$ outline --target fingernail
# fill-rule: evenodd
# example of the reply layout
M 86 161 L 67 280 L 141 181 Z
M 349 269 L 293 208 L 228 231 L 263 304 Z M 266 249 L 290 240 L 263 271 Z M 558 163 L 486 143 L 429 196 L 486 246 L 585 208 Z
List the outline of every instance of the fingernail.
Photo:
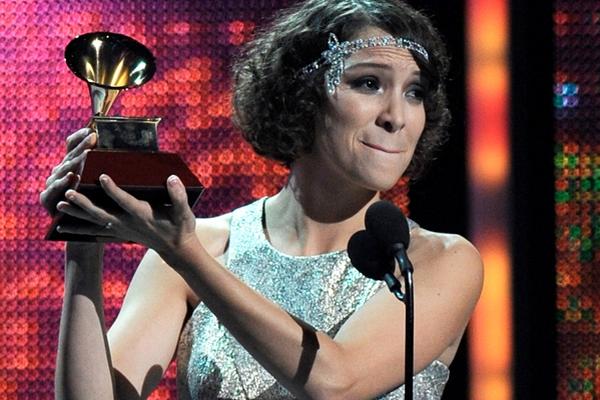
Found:
M 75 198 L 75 194 L 74 191 L 70 190 L 68 191 L 67 191 L 65 195 L 67 199 L 72 200 Z
M 105 174 L 101 174 L 99 178 L 101 183 L 107 183 L 108 181 L 108 176 Z
M 63 230 L 62 226 L 58 225 L 56 228 L 57 233 L 58 232 L 62 232 L 62 228 Z
M 176 175 L 172 175 L 167 179 L 168 184 L 172 185 L 176 185 L 180 182 L 178 177 Z

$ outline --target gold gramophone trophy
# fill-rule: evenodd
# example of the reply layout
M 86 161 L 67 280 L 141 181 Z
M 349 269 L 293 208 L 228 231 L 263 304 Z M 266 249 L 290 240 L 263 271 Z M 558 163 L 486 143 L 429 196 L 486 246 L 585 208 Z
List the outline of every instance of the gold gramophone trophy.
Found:
M 96 204 L 108 209 L 118 207 L 104 192 L 99 183 L 99 176 L 104 173 L 109 175 L 121 188 L 139 199 L 158 205 L 164 205 L 170 202 L 165 180 L 172 174 L 177 175 L 186 187 L 190 208 L 195 204 L 203 190 L 202 185 L 177 154 L 158 152 L 157 125 L 161 118 L 129 117 L 110 117 L 106 115 L 120 92 L 125 89 L 141 86 L 152 78 L 156 68 L 153 55 L 146 47 L 128 36 L 106 32 L 95 32 L 78 36 L 66 46 L 65 59 L 68 66 L 75 75 L 88 83 L 92 102 L 93 116 L 88 125 L 96 130 L 98 136 L 97 147 L 87 154 L 80 181 L 76 190 L 87 196 Z M 111 237 L 58 233 L 55 228 L 61 224 L 77 221 L 73 217 L 60 213 L 54 218 L 46 236 L 46 240 L 71 241 L 110 241 Z

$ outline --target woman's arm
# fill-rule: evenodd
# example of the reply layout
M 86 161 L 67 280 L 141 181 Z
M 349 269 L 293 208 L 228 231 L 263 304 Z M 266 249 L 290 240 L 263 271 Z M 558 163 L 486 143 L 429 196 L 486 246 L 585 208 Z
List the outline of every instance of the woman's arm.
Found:
M 198 244 L 190 244 L 164 256 L 169 262 L 197 293 L 202 293 L 204 303 L 241 344 L 284 386 L 298 398 L 309 399 L 368 399 L 387 392 L 402 384 L 404 379 L 404 306 L 386 289 L 378 293 L 359 310 L 344 324 L 335 338 L 313 329 L 247 286 L 227 270 L 218 265 Z M 472 246 L 463 239 L 455 237 L 446 241 L 436 255 L 421 259 L 416 263 L 429 262 L 427 266 L 415 273 L 415 371 L 420 371 L 444 353 L 462 334 L 481 291 L 482 270 L 479 256 Z M 427 273 L 436 273 L 435 278 L 427 277 Z
M 114 368 L 118 399 L 146 399 L 158 384 L 173 358 L 188 309 L 188 299 L 191 292 L 181 277 L 166 265 L 155 252 L 150 250 L 144 257 L 133 277 L 118 316 L 108 332 L 108 341 Z
M 114 399 L 114 386 L 109 354 L 104 333 L 104 318 L 102 292 L 102 266 L 103 246 L 97 244 L 67 243 L 65 254 L 65 292 L 60 327 L 55 380 L 55 394 L 57 399 Z M 92 130 L 84 128 L 70 135 L 66 141 L 66 153 L 63 159 L 52 171 L 46 182 L 46 186 L 40 195 L 40 202 L 51 216 L 57 213 L 57 205 L 64 197 L 65 191 L 77 185 L 80 172 L 88 150 L 96 146 L 97 137 Z
M 158 384 L 173 357 L 187 312 L 191 291 L 181 277 L 165 264 L 155 252 L 149 251 L 144 257 L 134 275 L 117 318 L 106 335 L 104 321 L 102 287 L 102 248 L 98 246 L 68 243 L 64 304 L 61 319 L 56 374 L 56 399 L 145 399 Z
M 196 234 L 192 234 L 195 221 L 187 204 L 185 189 L 179 180 L 170 178 L 167 186 L 174 205 L 161 214 L 121 190 L 106 176 L 100 179 L 105 190 L 123 209 L 123 213 L 109 214 L 93 205 L 82 195 L 68 192 L 73 203 L 87 213 L 87 218 L 100 224 L 111 222 L 116 235 L 140 242 L 155 249 L 165 262 L 177 272 L 233 335 L 278 381 L 299 398 L 322 399 L 366 399 L 387 392 L 403 382 L 404 372 L 403 306 L 389 293 L 380 292 L 346 322 L 335 339 L 316 331 L 246 285 L 226 269 L 203 248 Z M 440 355 L 460 337 L 478 297 L 481 287 L 481 261 L 476 251 L 464 239 L 445 236 L 421 241 L 435 244 L 421 250 L 413 250 L 415 269 L 415 332 L 415 370 L 419 371 Z M 70 233 L 86 233 L 79 228 L 74 228 Z
M 109 352 L 105 336 L 102 288 L 102 266 L 103 246 L 95 244 L 67 243 L 65 266 L 65 291 L 60 326 L 58 351 L 55 378 L 55 395 L 57 399 L 114 399 L 114 382 Z
M 142 261 L 135 274 L 118 317 L 107 337 L 104 321 L 102 286 L 102 264 L 103 246 L 97 244 L 67 243 L 65 255 L 65 289 L 60 328 L 55 381 L 56 399 L 136 399 L 145 398 L 156 384 L 172 358 L 185 317 L 190 290 L 180 276 L 171 269 L 153 252 L 149 252 Z M 63 159 L 53 170 L 46 182 L 46 188 L 40 195 L 40 202 L 52 216 L 70 205 L 64 201 L 65 192 L 76 185 L 79 179 L 79 173 L 87 151 L 95 146 L 96 136 L 90 129 L 82 129 L 67 137 L 67 153 Z M 219 256 L 217 241 L 227 242 L 228 230 L 212 228 L 220 224 L 203 223 L 203 230 L 209 235 L 202 239 L 203 243 L 214 250 L 213 256 Z

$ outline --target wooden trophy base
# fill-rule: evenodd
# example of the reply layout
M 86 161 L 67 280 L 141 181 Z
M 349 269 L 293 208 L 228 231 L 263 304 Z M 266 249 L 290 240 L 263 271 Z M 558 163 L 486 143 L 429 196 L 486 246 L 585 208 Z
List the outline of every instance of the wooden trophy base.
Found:
M 204 188 L 196 177 L 185 164 L 178 154 L 171 153 L 112 150 L 91 150 L 87 155 L 80 182 L 76 190 L 89 198 L 97 205 L 109 210 L 119 209 L 115 202 L 105 194 L 99 183 L 99 175 L 104 174 L 109 175 L 119 187 L 141 200 L 145 200 L 153 205 L 166 205 L 171 203 L 166 186 L 167 178 L 171 175 L 177 175 L 185 186 L 190 207 L 194 207 Z M 108 242 L 123 241 L 109 236 L 103 236 L 80 235 L 57 232 L 56 227 L 61 224 L 80 223 L 82 221 L 59 212 L 54 218 L 45 239 L 53 241 Z

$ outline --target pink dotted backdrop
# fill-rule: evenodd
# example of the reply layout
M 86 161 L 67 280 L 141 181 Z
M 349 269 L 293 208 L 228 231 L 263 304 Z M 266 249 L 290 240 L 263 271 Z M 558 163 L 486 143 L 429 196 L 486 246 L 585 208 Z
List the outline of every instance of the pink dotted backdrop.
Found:
M 161 150 L 179 153 L 207 188 L 196 210 L 199 217 L 220 214 L 262 196 L 275 193 L 284 181 L 285 168 L 255 156 L 230 123 L 230 64 L 240 45 L 250 37 L 256 25 L 287 1 L 232 0 L 226 1 L 159 0 L 119 2 L 105 0 L 81 1 L 0 0 L 0 219 L 0 399 L 52 399 L 55 356 L 63 288 L 63 243 L 42 241 L 50 220 L 38 202 L 38 196 L 51 169 L 63 157 L 65 136 L 85 125 L 92 112 L 86 84 L 70 73 L 63 60 L 64 47 L 75 35 L 95 31 L 113 31 L 131 36 L 149 47 L 157 59 L 157 72 L 152 81 L 141 88 L 123 93 L 110 113 L 128 116 L 161 116 L 159 135 Z M 105 300 L 108 325 L 114 320 L 130 278 L 145 250 L 138 245 L 108 245 L 105 260 Z M 152 399 L 176 399 L 174 363 Z M 387 196 L 406 207 L 408 202 L 405 188 L 400 186 Z

